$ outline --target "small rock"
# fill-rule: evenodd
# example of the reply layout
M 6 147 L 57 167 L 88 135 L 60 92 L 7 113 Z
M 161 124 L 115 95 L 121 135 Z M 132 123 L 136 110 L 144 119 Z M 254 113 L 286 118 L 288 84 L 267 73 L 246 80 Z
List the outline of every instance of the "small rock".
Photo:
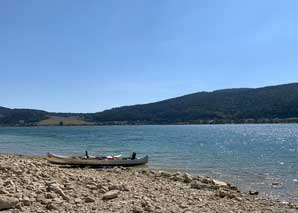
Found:
M 65 188 L 66 190 L 70 190 L 74 189 L 74 186 L 73 185 L 68 183 L 69 184 L 65 184 Z
M 213 182 L 213 180 L 209 178 L 205 177 L 201 179 L 201 182 L 207 184 L 212 184 Z
M 288 206 L 292 209 L 297 209 L 298 211 L 298 205 L 297 205 L 293 203 L 289 203 Z
M 16 208 L 23 212 L 24 211 L 23 208 L 23 203 L 19 202 L 18 202 L 15 207 Z
M 142 174 L 149 175 L 150 171 L 147 169 L 143 169 L 140 171 Z
M 31 201 L 29 198 L 30 197 L 24 197 L 22 200 L 23 204 L 26 206 L 30 206 L 32 202 Z
M 273 187 L 274 186 L 279 185 L 281 184 L 278 182 L 272 182 Z
M 4 189 L 0 189 L 0 194 L 9 194 L 9 192 L 8 191 Z
M 139 174 L 139 172 L 135 171 L 132 173 L 136 176 L 140 175 Z
M 60 188 L 58 184 L 52 184 L 48 186 L 48 190 L 51 191 L 52 191 L 58 194 L 64 199 L 68 201 L 69 199 L 65 194 L 61 188 Z
M 202 183 L 196 180 L 193 180 L 191 183 L 190 187 L 196 189 L 203 189 L 208 187 L 208 185 L 204 183 Z
M 187 173 L 186 172 L 183 176 L 185 184 L 186 183 L 191 183 L 193 179 L 191 175 Z
M 100 193 L 105 193 L 109 191 L 108 187 L 104 186 L 102 186 L 99 190 Z
M 163 171 L 159 171 L 160 176 L 165 177 L 171 177 L 172 174 L 168 172 Z
M 79 198 L 75 198 L 74 201 L 76 203 L 82 203 L 82 200 Z
M 177 176 L 182 176 L 183 174 L 179 171 L 176 172 L 172 175 Z
M 153 212 L 154 211 L 152 205 L 146 205 L 144 208 L 145 211 L 149 212 Z
M 45 200 L 45 196 L 42 194 L 38 194 L 36 198 L 36 201 L 39 202 L 41 202 L 44 198 Z
M 53 193 L 47 193 L 46 196 L 47 199 L 53 199 L 57 197 L 57 195 Z
M 216 193 L 216 197 L 217 196 L 221 198 L 227 197 L 231 199 L 237 197 L 232 193 L 228 191 L 220 190 Z
M 281 186 L 283 185 L 279 182 L 273 182 L 271 183 L 272 187 L 277 188 L 283 187 Z
M 93 190 L 97 189 L 97 187 L 98 186 L 89 184 L 85 186 L 87 187 L 86 188 Z
M 85 202 L 88 202 L 86 203 L 91 202 L 95 202 L 95 199 L 91 197 L 87 197 L 85 198 Z
M 260 193 L 257 191 L 250 191 L 249 189 L 249 195 L 258 195 Z
M 212 180 L 213 184 L 218 185 L 220 187 L 227 187 L 228 185 L 228 184 L 222 181 L 216 180 L 214 179 Z
M 117 167 L 116 166 L 113 170 L 113 172 L 118 173 L 120 173 L 122 169 Z
M 180 172 L 176 172 L 178 173 L 173 174 L 170 179 L 176 181 L 180 182 L 184 182 L 184 178 Z
M 53 203 L 57 204 L 64 203 L 62 202 L 64 201 L 59 198 L 54 198 L 52 201 Z
M 17 175 L 20 175 L 24 172 L 22 170 L 18 169 L 13 172 Z
M 14 186 L 14 182 L 12 180 L 8 180 L 6 181 L 5 181 L 3 185 L 6 186 Z
M 138 207 L 135 206 L 135 208 L 134 206 L 132 212 L 135 213 L 142 213 L 143 212 L 142 208 Z
M 9 209 L 14 208 L 18 202 L 18 199 L 10 197 L 4 196 L 5 195 L 0 195 L 0 210 Z
M 58 183 L 54 180 L 49 180 L 51 181 L 46 181 L 45 185 L 46 184 L 48 186 L 53 185 Z
M 112 190 L 120 190 L 120 186 L 116 185 L 111 185 L 107 187 L 109 188 L 107 189 Z
M 235 200 L 239 201 L 243 201 L 244 200 L 240 197 L 235 197 Z
M 181 208 L 185 209 L 189 206 L 185 203 L 180 203 L 179 206 Z
M 126 186 L 128 185 L 122 184 L 120 190 L 123 191 L 130 191 L 130 187 Z
M 92 190 L 91 193 L 93 194 L 97 194 L 99 192 L 96 190 Z
M 228 187 L 232 190 L 240 192 L 240 191 L 237 187 L 237 186 L 230 184 L 228 184 Z
M 59 210 L 59 208 L 56 204 L 50 203 L 49 203 L 46 208 L 49 210 Z
M 48 204 L 53 200 L 49 199 L 44 199 L 40 201 L 42 203 L 40 204 L 47 205 Z
M 118 197 L 118 196 L 120 192 L 119 190 L 112 190 L 110 191 L 105 193 L 102 198 L 104 200 L 114 199 L 114 198 Z
M 126 191 L 130 191 L 127 185 L 123 184 L 119 185 L 112 185 L 108 187 L 109 191 L 113 190 Z

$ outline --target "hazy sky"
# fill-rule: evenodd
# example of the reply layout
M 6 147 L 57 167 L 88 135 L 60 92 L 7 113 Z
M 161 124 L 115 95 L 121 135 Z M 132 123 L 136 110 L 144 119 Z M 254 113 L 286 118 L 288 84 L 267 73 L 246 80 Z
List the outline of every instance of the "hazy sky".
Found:
M 293 82 L 298 82 L 298 1 L 251 0 L 247 1 L 231 0 L 96 0 L 81 1 L 65 0 L 25 0 L 0 0 L 0 106 L 15 108 L 35 108 L 51 111 L 74 112 L 94 112 L 117 106 L 151 102 L 204 90 L 208 91 L 222 88 L 241 87 L 255 87 Z

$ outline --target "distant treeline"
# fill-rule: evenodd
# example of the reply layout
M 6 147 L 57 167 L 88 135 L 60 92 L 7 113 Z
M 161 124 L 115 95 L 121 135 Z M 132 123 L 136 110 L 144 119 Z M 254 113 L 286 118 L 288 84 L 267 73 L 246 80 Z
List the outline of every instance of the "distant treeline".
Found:
M 64 117 L 72 116 L 76 116 L 83 120 L 96 125 L 125 125 L 132 124 L 136 125 L 145 124 L 212 124 L 235 123 L 298 123 L 298 83 L 266 87 L 254 89 L 243 88 L 239 89 L 231 89 L 219 90 L 211 92 L 201 92 L 158 102 L 147 104 L 120 107 L 96 113 L 51 113 L 39 110 L 17 109 L 11 109 L 0 107 L 0 125 L 34 125 L 38 122 L 52 115 Z
M 180 125 L 205 124 L 267 124 L 294 123 L 298 123 L 298 118 L 294 118 L 282 119 L 275 118 L 277 119 L 251 119 L 231 120 L 201 120 L 185 122 L 159 122 L 161 123 L 153 122 L 147 122 L 137 121 L 133 122 L 129 121 L 119 121 L 101 122 L 93 123 L 96 125 Z

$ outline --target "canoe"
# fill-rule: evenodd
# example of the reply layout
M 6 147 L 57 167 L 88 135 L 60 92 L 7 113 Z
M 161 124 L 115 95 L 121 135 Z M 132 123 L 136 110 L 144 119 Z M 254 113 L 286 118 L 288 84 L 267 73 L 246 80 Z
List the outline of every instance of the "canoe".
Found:
M 71 156 L 63 156 L 57 155 L 50 153 L 48 153 L 47 159 L 49 163 L 62 165 L 79 166 L 100 167 L 125 166 L 123 167 L 125 167 L 141 165 L 148 163 L 148 156 L 145 156 L 141 158 L 132 159 L 128 158 L 104 159 L 90 158 L 79 157 Z

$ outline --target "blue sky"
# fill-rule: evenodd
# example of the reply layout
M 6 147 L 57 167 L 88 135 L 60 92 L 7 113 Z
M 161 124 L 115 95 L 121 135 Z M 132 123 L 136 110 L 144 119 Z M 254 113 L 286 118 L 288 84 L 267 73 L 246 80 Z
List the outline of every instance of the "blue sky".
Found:
M 152 102 L 199 91 L 209 91 L 222 88 L 255 87 L 293 82 L 298 82 L 298 1 L 252 0 L 248 1 L 230 0 L 125 0 L 93 0 L 83 1 L 61 0 L 28 0 L 24 1 L 12 0 L 2 0 L 0 4 L 0 106 L 15 108 L 33 108 L 51 111 L 70 112 L 94 112 L 118 106 Z

